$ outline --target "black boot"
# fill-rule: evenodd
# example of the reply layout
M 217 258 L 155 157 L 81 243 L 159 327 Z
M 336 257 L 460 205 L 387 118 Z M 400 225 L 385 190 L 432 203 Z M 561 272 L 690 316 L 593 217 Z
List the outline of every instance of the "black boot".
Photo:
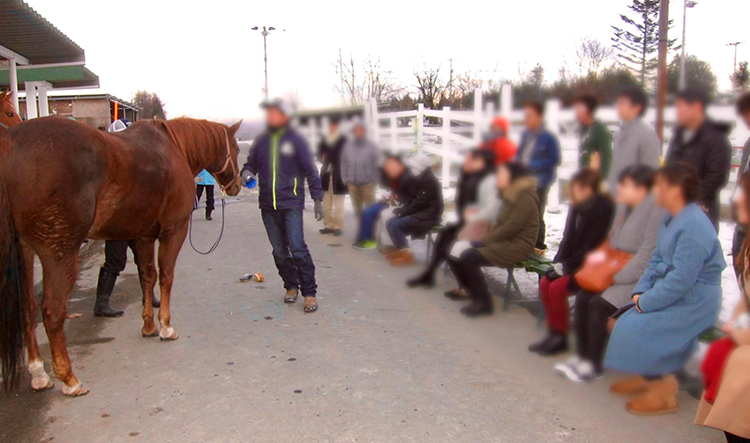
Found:
M 94 315 L 101 317 L 119 317 L 123 315 L 124 311 L 115 310 L 110 306 L 109 301 L 115 285 L 118 275 L 107 271 L 103 269 L 100 269 L 99 278 L 98 280 L 96 300 L 94 310 Z
M 554 331 L 552 338 L 547 342 L 545 346 L 538 351 L 539 355 L 544 356 L 552 356 L 566 352 L 567 352 L 568 348 L 568 338 L 566 334 L 562 334 Z
M 418 276 L 407 280 L 406 285 L 411 288 L 420 287 L 431 288 L 435 286 L 435 280 L 434 273 L 426 271 Z
M 491 302 L 481 301 L 477 300 L 473 300 L 470 304 L 462 308 L 461 312 L 468 317 L 477 317 L 481 315 L 485 315 L 493 313 L 493 307 Z
M 211 221 L 212 219 L 212 215 L 211 217 L 212 212 L 213 211 L 207 208 L 205 214 L 205 216 L 206 220 Z
M 156 293 L 154 293 L 152 297 L 152 307 L 155 308 L 159 308 L 160 306 L 160 301 L 157 297 Z M 145 293 L 142 297 L 142 305 L 145 305 Z
M 533 344 L 528 347 L 529 352 L 538 352 L 546 347 L 550 341 L 554 338 L 555 332 L 550 329 L 542 340 Z

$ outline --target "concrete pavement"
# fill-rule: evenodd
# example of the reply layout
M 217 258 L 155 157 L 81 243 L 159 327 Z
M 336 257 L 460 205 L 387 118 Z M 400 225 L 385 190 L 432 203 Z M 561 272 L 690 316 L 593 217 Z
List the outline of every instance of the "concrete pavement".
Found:
M 101 319 L 91 316 L 98 266 L 102 263 L 101 246 L 94 246 L 84 266 L 69 309 L 85 316 L 67 322 L 68 342 L 75 372 L 92 392 L 84 398 L 63 398 L 58 381 L 53 391 L 32 394 L 27 383 L 0 402 L 0 442 L 121 442 L 297 442 L 399 442 L 721 442 L 722 434 L 691 424 L 698 402 L 681 392 L 679 413 L 655 418 L 637 418 L 624 411 L 624 401 L 608 395 L 607 386 L 618 374 L 609 374 L 605 380 L 587 385 L 575 385 L 552 373 L 553 360 L 529 354 L 525 347 L 542 333 L 534 327 L 534 318 L 521 308 L 472 321 L 459 315 L 460 304 L 441 296 L 451 282 L 445 279 L 435 291 L 406 290 L 402 283 L 414 270 L 389 268 L 377 251 L 361 252 L 349 248 L 349 238 L 319 235 L 310 210 L 306 215 L 306 236 L 316 263 L 320 288 L 318 313 L 304 315 L 301 302 L 291 306 L 281 303 L 283 293 L 253 195 L 245 195 L 245 201 L 228 206 L 224 241 L 211 256 L 199 256 L 186 243 L 178 262 L 171 315 L 180 340 L 170 343 L 140 337 L 140 294 L 134 265 L 130 264 L 117 285 L 114 306 L 127 310 L 124 318 Z M 221 216 L 217 212 L 213 222 L 196 220 L 193 234 L 197 247 L 208 248 L 218 233 Z M 248 272 L 261 272 L 267 277 L 264 283 L 237 283 L 239 277 Z M 50 370 L 46 335 L 39 329 L 42 353 Z

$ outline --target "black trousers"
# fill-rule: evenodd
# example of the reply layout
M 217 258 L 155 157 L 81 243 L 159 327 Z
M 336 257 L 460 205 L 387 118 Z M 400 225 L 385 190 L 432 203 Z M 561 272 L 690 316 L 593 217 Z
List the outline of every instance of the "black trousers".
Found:
M 550 187 L 546 187 L 542 188 L 537 188 L 536 192 L 538 197 L 539 203 L 540 228 L 538 237 L 535 248 L 545 250 L 547 249 L 546 242 L 546 227 L 544 219 L 544 214 L 546 209 Z
M 206 209 L 209 213 L 215 209 L 214 190 L 214 185 L 200 185 L 200 184 L 196 186 L 197 199 L 199 201 L 203 193 L 204 187 L 206 191 Z
M 434 242 L 432 255 L 425 272 L 433 275 L 440 266 L 448 257 L 451 249 L 463 224 L 461 223 L 454 224 L 449 224 L 439 231 Z
M 474 247 L 463 252 L 459 258 L 448 256 L 447 261 L 458 282 L 460 287 L 466 290 L 474 301 L 490 304 L 492 304 L 491 296 L 484 275 L 481 270 L 481 267 L 488 266 L 496 266 L 489 261 Z
M 728 443 L 750 443 L 750 439 L 734 435 L 727 432 L 725 432 L 725 436 Z
M 105 240 L 105 261 L 102 269 L 113 274 L 118 275 L 124 270 L 127 260 L 127 249 L 130 248 L 134 255 L 136 264 L 138 260 L 137 258 L 136 245 L 135 240 Z
M 601 294 L 594 294 L 582 289 L 575 297 L 574 319 L 577 343 L 577 352 L 578 356 L 594 364 L 597 371 L 601 371 L 609 334 L 607 330 L 608 318 L 617 311 L 616 307 L 601 297 Z

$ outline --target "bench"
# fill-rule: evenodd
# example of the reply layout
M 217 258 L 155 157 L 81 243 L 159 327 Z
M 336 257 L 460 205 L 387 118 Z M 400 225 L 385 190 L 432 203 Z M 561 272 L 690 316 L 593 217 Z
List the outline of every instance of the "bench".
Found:
M 544 310 L 541 303 L 541 296 L 534 300 L 524 300 L 514 274 L 516 269 L 522 269 L 530 273 L 537 273 L 539 281 L 543 277 L 548 267 L 552 264 L 552 260 L 538 254 L 532 253 L 527 260 L 518 263 L 511 267 L 503 267 L 502 269 L 506 270 L 508 276 L 505 285 L 505 291 L 503 295 L 503 305 L 502 310 L 507 311 L 511 304 L 533 307 L 537 309 L 537 327 L 541 327 L 544 320 Z

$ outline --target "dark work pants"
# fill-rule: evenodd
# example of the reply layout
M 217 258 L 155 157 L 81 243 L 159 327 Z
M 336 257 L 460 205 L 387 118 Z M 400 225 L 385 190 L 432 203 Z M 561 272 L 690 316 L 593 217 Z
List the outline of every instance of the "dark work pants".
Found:
M 113 274 L 118 275 L 124 270 L 127 260 L 127 249 L 130 248 L 134 255 L 136 264 L 137 264 L 137 259 L 136 244 L 135 240 L 105 240 L 105 261 L 102 269 Z
M 214 185 L 200 185 L 200 184 L 196 186 L 197 200 L 199 201 L 203 193 L 204 187 L 206 192 L 206 209 L 209 213 L 215 209 L 214 190 Z
M 536 192 L 539 200 L 539 205 L 540 227 L 538 238 L 535 247 L 538 249 L 546 250 L 547 248 L 545 241 L 546 241 L 546 227 L 544 219 L 544 216 L 548 199 L 548 195 L 551 187 L 545 187 L 543 188 L 537 188 Z
M 617 308 L 606 300 L 602 298 L 600 294 L 593 294 L 582 289 L 575 297 L 574 319 L 576 334 L 578 356 L 594 364 L 597 371 L 602 371 L 602 364 L 608 340 L 607 322 L 610 316 L 616 312 Z
M 440 266 L 448 257 L 451 249 L 456 239 L 458 234 L 463 226 L 463 224 L 449 224 L 440 230 L 437 235 L 433 247 L 433 252 L 425 272 L 433 275 Z
M 491 296 L 483 273 L 480 267 L 489 266 L 496 266 L 490 262 L 474 247 L 463 252 L 459 258 L 449 256 L 447 261 L 458 282 L 460 287 L 466 290 L 474 301 L 492 305 Z
M 315 267 L 310 253 L 304 239 L 303 222 L 303 216 L 302 209 L 283 209 L 279 210 L 262 210 L 261 214 L 268 237 L 273 249 L 273 257 L 280 276 L 283 280 L 285 289 L 301 289 L 303 296 L 316 296 L 317 288 L 315 277 Z

